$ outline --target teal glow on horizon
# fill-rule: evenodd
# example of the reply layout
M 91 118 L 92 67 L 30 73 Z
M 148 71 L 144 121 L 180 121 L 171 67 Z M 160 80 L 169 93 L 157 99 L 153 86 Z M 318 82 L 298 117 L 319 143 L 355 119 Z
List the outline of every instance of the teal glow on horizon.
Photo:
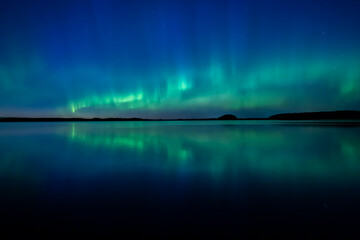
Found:
M 240 117 L 262 117 L 281 112 L 310 111 L 351 109 L 360 110 L 360 34 L 358 30 L 360 3 L 356 1 L 314 1 L 286 0 L 264 1 L 236 0 L 222 1 L 215 0 L 201 1 L 175 1 L 155 0 L 150 2 L 137 0 L 129 2 L 112 0 L 66 1 L 25 0 L 21 1 L 0 1 L 0 96 L 0 116 L 131 117 L 167 118 L 212 117 L 231 112 Z

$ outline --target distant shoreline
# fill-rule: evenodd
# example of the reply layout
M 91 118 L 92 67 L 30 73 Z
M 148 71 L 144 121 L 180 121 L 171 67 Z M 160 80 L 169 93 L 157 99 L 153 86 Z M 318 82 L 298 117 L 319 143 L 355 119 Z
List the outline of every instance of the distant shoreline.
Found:
M 267 118 L 248 118 L 226 119 L 213 118 L 195 119 L 152 119 L 132 118 L 0 118 L 0 122 L 104 122 L 109 121 L 107 122 L 126 121 L 149 121 L 147 122 L 156 121 L 216 121 L 247 120 L 270 120 Z
M 4 117 L 0 118 L 0 122 L 86 122 L 125 121 L 220 121 L 227 120 L 225 121 L 238 120 L 360 120 L 360 111 L 344 110 L 346 111 L 330 111 L 314 112 L 292 113 L 284 113 L 272 115 L 267 118 L 238 118 L 234 115 L 230 114 L 227 114 L 217 118 L 204 118 L 182 119 L 156 119 L 134 118 L 39 118 L 17 117 Z

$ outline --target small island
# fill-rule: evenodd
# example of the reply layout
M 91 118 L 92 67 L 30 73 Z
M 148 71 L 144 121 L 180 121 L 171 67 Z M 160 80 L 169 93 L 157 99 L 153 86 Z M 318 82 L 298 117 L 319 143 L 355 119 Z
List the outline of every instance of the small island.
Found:
M 238 119 L 235 115 L 231 114 L 226 114 L 218 118 L 218 120 L 238 120 Z

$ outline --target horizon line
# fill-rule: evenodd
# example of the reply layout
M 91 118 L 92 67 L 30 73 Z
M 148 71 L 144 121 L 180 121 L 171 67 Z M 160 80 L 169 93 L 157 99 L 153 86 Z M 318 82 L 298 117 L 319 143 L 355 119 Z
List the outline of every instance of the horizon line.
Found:
M 106 118 L 98 117 L 87 118 L 85 117 L 0 117 L 0 122 L 21 122 L 54 121 L 121 121 L 197 121 L 220 120 L 332 120 L 352 120 L 356 119 L 360 120 L 360 111 L 356 110 L 337 110 L 335 111 L 326 111 L 308 112 L 286 113 L 274 114 L 267 117 L 260 118 L 248 117 L 239 118 L 232 114 L 225 114 L 219 117 L 199 118 L 148 118 L 130 117 L 126 118 L 118 117 L 104 117 Z

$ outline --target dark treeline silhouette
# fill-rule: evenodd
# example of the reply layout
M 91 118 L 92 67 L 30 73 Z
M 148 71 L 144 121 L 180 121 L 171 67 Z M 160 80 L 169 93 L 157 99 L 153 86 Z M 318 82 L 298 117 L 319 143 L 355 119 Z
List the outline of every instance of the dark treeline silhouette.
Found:
M 7 117 L 3 118 L 0 118 L 0 122 L 70 122 L 89 121 L 150 121 L 149 119 L 133 118 L 33 118 L 11 117 L 5 118 Z
M 0 118 L 0 122 L 69 122 L 92 121 L 193 121 L 216 120 L 360 120 L 360 111 L 338 111 L 316 112 L 294 113 L 285 113 L 273 115 L 267 118 L 238 118 L 232 114 L 226 114 L 220 117 L 216 118 L 206 118 L 184 119 L 154 119 L 132 118 L 40 118 L 10 117 L 6 117 Z
M 6 117 L 0 118 L 0 122 L 69 122 L 92 121 L 96 122 L 97 121 L 195 121 L 218 120 L 264 120 L 267 118 L 238 118 L 234 115 L 230 114 L 227 114 L 217 118 L 197 118 L 189 119 L 191 118 L 182 119 L 184 118 L 174 119 L 155 119 L 133 118 L 36 118 L 14 117 Z
M 271 120 L 352 120 L 359 119 L 360 121 L 360 111 L 352 111 L 346 110 L 348 111 L 333 111 L 315 112 L 293 113 L 286 113 L 273 115 L 268 118 Z

